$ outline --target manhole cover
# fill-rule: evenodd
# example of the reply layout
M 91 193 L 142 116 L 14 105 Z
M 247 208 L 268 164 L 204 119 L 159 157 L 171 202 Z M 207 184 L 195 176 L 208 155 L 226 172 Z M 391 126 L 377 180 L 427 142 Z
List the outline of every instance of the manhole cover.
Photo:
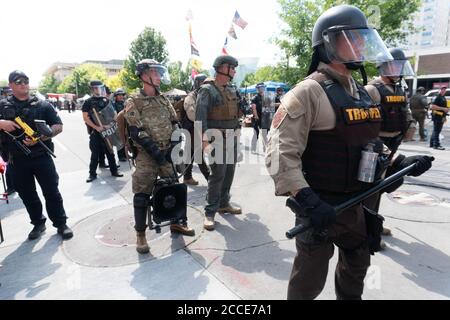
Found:
M 145 255 L 141 255 L 136 252 L 136 233 L 134 229 L 133 205 L 125 205 L 100 212 L 81 221 L 73 227 L 74 237 L 69 241 L 64 242 L 63 248 L 66 255 L 75 262 L 82 265 L 97 267 L 109 267 L 120 266 L 138 263 L 147 260 L 151 260 L 170 255 L 175 252 L 186 247 L 200 237 L 203 231 L 203 216 L 202 212 L 188 206 L 187 214 L 189 226 L 195 230 L 196 235 L 192 237 L 183 236 L 179 234 L 171 234 L 169 227 L 163 227 L 161 233 L 157 234 L 154 230 L 147 230 L 147 238 L 150 248 L 150 254 Z
M 404 191 L 397 191 L 387 195 L 391 200 L 400 204 L 405 205 L 428 206 L 438 206 L 441 202 L 439 198 L 424 192 Z
M 134 227 L 134 218 L 132 214 L 131 214 L 109 221 L 96 232 L 95 237 L 101 244 L 109 246 L 122 247 L 131 246 L 135 246 L 136 239 L 136 235 Z M 167 228 L 163 228 L 161 233 L 157 234 L 154 230 L 151 231 L 147 229 L 146 236 L 148 242 L 151 246 L 151 242 L 163 237 L 167 235 Z

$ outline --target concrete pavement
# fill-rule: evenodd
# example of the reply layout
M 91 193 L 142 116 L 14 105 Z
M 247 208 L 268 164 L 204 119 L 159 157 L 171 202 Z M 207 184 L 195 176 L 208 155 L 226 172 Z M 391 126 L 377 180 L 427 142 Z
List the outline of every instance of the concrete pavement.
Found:
M 87 134 L 79 111 L 69 114 L 63 111 L 64 131 L 56 140 L 56 164 L 60 177 L 60 188 L 69 219 L 68 223 L 75 231 L 75 238 L 63 243 L 48 220 L 46 232 L 42 238 L 32 242 L 26 239 L 31 227 L 28 216 L 18 196 L 14 194 L 9 205 L 0 202 L 0 212 L 6 241 L 0 245 L 0 299 L 240 299 L 285 299 L 288 281 L 295 252 L 294 242 L 286 239 L 284 233 L 294 225 L 294 215 L 284 206 L 285 198 L 275 198 L 272 180 L 265 171 L 261 144 L 259 154 L 251 154 L 249 148 L 245 150 L 245 162 L 238 165 L 232 192 L 232 202 L 242 207 L 243 215 L 217 215 L 217 227 L 215 232 L 203 231 L 201 227 L 206 184 L 198 169 L 194 168 L 194 176 L 200 182 L 199 186 L 189 188 L 189 222 L 196 230 L 196 236 L 192 238 L 173 235 L 164 227 L 161 234 L 150 233 L 151 255 L 141 257 L 135 252 L 132 219 L 131 171 L 126 163 L 121 163 L 121 169 L 126 175 L 122 178 L 113 178 L 107 169 L 98 170 L 100 179 L 87 185 L 89 151 Z M 380 212 L 386 216 L 386 225 L 393 230 L 393 237 L 386 237 L 387 250 L 372 257 L 372 265 L 366 280 L 364 299 L 448 299 L 450 295 L 450 243 L 448 239 L 450 228 L 450 129 L 447 123 L 443 131 L 445 151 L 429 149 L 424 142 L 410 142 L 403 145 L 400 152 L 408 155 L 419 154 L 431 154 L 437 157 L 432 169 L 420 178 L 408 177 L 399 192 L 383 199 Z M 319 299 L 334 299 L 334 273 L 337 253 L 330 262 L 328 281 Z M 246 127 L 243 131 L 243 141 L 249 143 L 252 135 L 252 129 Z

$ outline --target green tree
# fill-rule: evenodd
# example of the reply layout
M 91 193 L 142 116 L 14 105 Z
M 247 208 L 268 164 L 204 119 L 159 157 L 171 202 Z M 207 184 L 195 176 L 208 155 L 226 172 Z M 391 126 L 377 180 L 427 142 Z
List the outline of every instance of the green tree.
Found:
M 124 82 L 129 90 L 140 87 L 140 81 L 135 75 L 135 70 L 137 63 L 141 60 L 150 58 L 156 60 L 161 63 L 166 64 L 168 57 L 168 52 L 166 48 L 166 41 L 162 34 L 154 29 L 149 27 L 146 27 L 131 44 L 129 55 L 124 64 L 125 71 L 124 76 Z
M 96 64 L 82 64 L 74 69 L 72 73 L 64 79 L 58 87 L 58 93 L 77 93 L 79 97 L 83 96 L 86 94 L 90 94 L 89 82 L 92 80 L 99 80 L 104 82 L 107 78 L 107 74 L 105 69 L 103 66 Z
M 110 77 L 107 80 L 106 78 L 105 84 L 109 87 L 111 91 L 114 91 L 118 89 L 119 88 L 121 88 L 125 90 L 127 89 L 126 85 L 124 81 L 124 76 L 126 71 L 123 68 L 119 73 L 114 76 Z
M 45 95 L 45 94 L 52 93 L 56 93 L 59 86 L 61 82 L 56 79 L 52 74 L 47 74 L 41 81 L 39 84 L 38 89 L 39 92 Z
M 291 58 L 295 58 L 296 64 L 293 74 L 300 76 L 297 81 L 301 79 L 306 75 L 310 62 L 312 54 L 312 42 L 311 37 L 314 24 L 317 19 L 323 11 L 333 6 L 341 4 L 349 4 L 357 6 L 365 13 L 369 20 L 369 23 L 374 24 L 381 36 L 388 45 L 392 47 L 404 43 L 407 35 L 412 32 L 416 31 L 413 26 L 412 15 L 420 8 L 420 0 L 306 0 L 278 0 L 281 6 L 280 18 L 287 24 L 287 28 L 283 29 L 281 35 L 275 41 L 286 55 L 285 63 L 289 62 Z M 368 71 L 368 75 L 373 77 L 375 69 L 369 66 Z M 286 67 L 287 74 L 292 75 L 289 67 Z M 288 79 L 291 85 L 292 79 Z
M 0 87 L 4 87 L 8 86 L 8 81 L 6 80 L 0 80 Z
M 189 92 L 192 86 L 192 83 L 190 79 L 191 75 L 190 70 L 188 65 L 183 71 L 182 62 L 178 61 L 176 62 L 172 62 L 168 64 L 168 70 L 170 75 L 171 83 L 167 85 L 162 84 L 161 87 L 162 92 L 168 91 L 175 88 Z
M 279 82 L 284 81 L 282 78 L 282 69 L 278 67 L 270 66 L 265 66 L 260 68 L 254 73 L 247 74 L 242 83 L 241 82 L 241 87 L 243 87 L 248 86 L 267 81 L 275 81 Z

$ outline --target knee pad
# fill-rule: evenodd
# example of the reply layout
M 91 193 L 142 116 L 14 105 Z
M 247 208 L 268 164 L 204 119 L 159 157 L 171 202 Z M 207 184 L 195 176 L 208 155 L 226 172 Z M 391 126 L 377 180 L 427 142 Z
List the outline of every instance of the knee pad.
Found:
M 149 206 L 149 195 L 142 193 L 137 193 L 139 194 L 135 194 L 133 200 L 133 206 L 136 207 L 141 208 L 145 208 Z

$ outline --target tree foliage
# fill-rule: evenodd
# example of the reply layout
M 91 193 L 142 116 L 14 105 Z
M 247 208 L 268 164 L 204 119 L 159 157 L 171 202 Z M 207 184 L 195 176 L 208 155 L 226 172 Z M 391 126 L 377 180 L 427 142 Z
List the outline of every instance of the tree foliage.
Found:
M 59 82 L 52 74 L 47 74 L 40 82 L 38 87 L 38 91 L 43 94 L 54 93 L 56 93 L 60 84 L 60 80 Z
M 312 54 L 312 42 L 311 38 L 312 32 L 315 22 L 324 10 L 340 4 L 350 4 L 359 7 L 367 16 L 370 24 L 376 27 L 383 40 L 391 47 L 403 44 L 408 34 L 416 31 L 413 25 L 412 16 L 420 7 L 420 0 L 310 0 L 278 0 L 281 6 L 280 18 L 287 24 L 287 28 L 283 29 L 281 35 L 275 41 L 285 54 L 285 59 L 281 63 L 285 65 L 286 75 L 290 77 L 286 82 L 292 83 L 292 76 L 298 76 L 297 82 L 305 76 L 309 67 Z M 368 75 L 373 77 L 375 69 L 369 66 Z M 293 68 L 289 66 L 291 59 L 295 59 L 296 64 Z
M 124 67 L 126 71 L 123 75 L 123 79 L 124 83 L 129 90 L 140 87 L 140 82 L 137 76 L 135 76 L 135 70 L 138 62 L 144 59 L 153 59 L 163 64 L 167 63 L 168 57 L 168 52 L 166 48 L 166 41 L 161 33 L 150 27 L 146 27 L 131 44 L 129 55 L 124 64 Z
M 77 93 L 78 91 L 78 96 L 83 96 L 86 94 L 90 94 L 89 84 L 91 80 L 99 80 L 104 82 L 107 78 L 107 74 L 105 69 L 103 66 L 96 64 L 83 64 L 76 67 L 69 76 L 66 77 L 58 87 L 58 93 Z

